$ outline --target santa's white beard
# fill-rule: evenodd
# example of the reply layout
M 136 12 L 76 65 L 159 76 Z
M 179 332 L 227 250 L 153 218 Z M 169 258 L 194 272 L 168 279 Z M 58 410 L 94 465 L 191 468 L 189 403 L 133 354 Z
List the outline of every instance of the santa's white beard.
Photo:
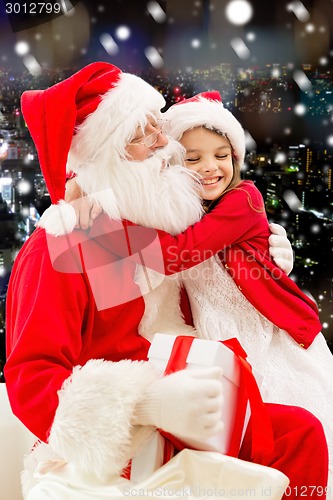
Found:
M 96 201 L 112 219 L 126 219 L 141 225 L 158 229 L 162 229 L 172 234 L 178 234 L 200 219 L 203 214 L 202 204 L 199 195 L 199 186 L 192 173 L 180 164 L 170 166 L 170 157 L 180 159 L 181 148 L 176 141 L 171 140 L 166 147 L 157 151 L 149 158 L 143 161 L 130 161 L 118 158 L 110 154 L 108 158 L 104 158 L 93 164 L 87 164 L 81 167 L 77 173 L 77 182 L 90 199 Z

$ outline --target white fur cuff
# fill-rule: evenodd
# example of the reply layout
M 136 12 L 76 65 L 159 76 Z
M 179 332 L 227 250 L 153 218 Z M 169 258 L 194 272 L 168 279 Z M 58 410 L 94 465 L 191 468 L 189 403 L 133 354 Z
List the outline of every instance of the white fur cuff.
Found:
M 43 214 L 39 221 L 38 226 L 44 228 L 49 235 L 58 236 L 70 233 L 74 230 L 76 223 L 76 215 L 74 207 L 70 204 L 65 202 L 64 200 L 60 200 L 57 205 L 51 205 Z
M 143 391 L 156 378 L 156 374 L 147 362 L 134 362 L 127 360 L 115 363 L 101 360 L 92 360 L 82 367 L 76 367 L 71 377 L 65 381 L 63 387 L 59 392 L 59 404 L 51 430 L 49 438 L 49 443 L 54 452 L 68 462 L 71 462 L 84 472 L 95 474 L 102 481 L 106 481 L 109 477 L 120 474 L 130 459 L 133 453 L 131 417 L 135 406 Z

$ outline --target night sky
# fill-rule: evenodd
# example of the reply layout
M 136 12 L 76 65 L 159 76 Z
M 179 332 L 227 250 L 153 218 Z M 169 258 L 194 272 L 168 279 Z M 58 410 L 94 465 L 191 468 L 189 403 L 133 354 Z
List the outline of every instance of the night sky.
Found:
M 29 52 L 43 68 L 80 67 L 89 62 L 99 59 L 111 62 L 125 69 L 142 70 L 158 64 L 165 70 L 210 67 L 221 62 L 234 64 L 243 67 L 270 63 L 291 64 L 297 67 L 304 63 L 325 67 L 333 66 L 333 0 L 278 1 L 274 0 L 242 0 L 252 7 L 252 16 L 249 21 L 239 25 L 243 7 L 233 21 L 227 18 L 226 9 L 237 0 L 165 0 L 153 1 L 139 0 L 131 1 L 125 0 L 97 1 L 53 0 L 47 4 L 50 11 L 55 4 L 67 7 L 67 15 L 48 14 L 44 13 L 32 15 L 25 11 L 32 8 L 33 2 L 8 2 L 1 0 L 0 35 L 0 66 L 19 70 L 24 69 L 23 56 L 16 53 L 15 48 L 17 42 L 24 41 L 29 44 Z M 235 39 L 244 43 L 248 50 L 246 57 L 241 57 L 231 45 Z M 157 53 L 157 62 L 152 64 L 145 53 L 147 48 L 153 48 Z M 5 13 L 11 9 L 17 12 Z

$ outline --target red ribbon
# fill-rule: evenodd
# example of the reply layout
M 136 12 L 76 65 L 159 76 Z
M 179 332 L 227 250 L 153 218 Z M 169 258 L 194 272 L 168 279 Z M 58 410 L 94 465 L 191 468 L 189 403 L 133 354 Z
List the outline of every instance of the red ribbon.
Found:
M 271 422 L 267 411 L 261 397 L 260 392 L 255 379 L 253 375 L 251 366 L 246 360 L 247 355 L 239 342 L 235 337 L 221 342 L 232 351 L 238 360 L 240 369 L 240 388 L 239 392 L 234 426 L 227 455 L 237 457 L 240 449 L 247 403 L 249 401 L 251 411 L 252 429 L 252 451 L 251 456 L 258 460 L 266 456 L 270 456 L 274 447 L 274 442 Z M 175 340 L 171 354 L 165 370 L 164 375 L 168 375 L 172 373 L 186 368 L 187 363 L 186 360 L 192 344 L 196 337 L 184 336 L 178 336 Z M 190 447 L 174 436 L 159 429 L 159 432 L 179 450 Z
M 240 437 L 232 445 L 232 452 L 237 454 L 230 456 L 237 456 L 238 454 L 241 442 L 242 426 L 244 419 L 247 403 L 249 401 L 251 411 L 252 431 L 252 440 L 251 457 L 258 459 L 271 456 L 274 448 L 274 438 L 272 426 L 270 418 L 264 403 L 261 397 L 260 391 L 252 371 L 252 367 L 246 360 L 247 355 L 239 342 L 235 337 L 221 342 L 232 351 L 239 361 L 240 371 L 240 388 L 234 428 L 234 433 L 240 430 Z M 237 442 L 237 452 L 236 449 L 236 444 Z

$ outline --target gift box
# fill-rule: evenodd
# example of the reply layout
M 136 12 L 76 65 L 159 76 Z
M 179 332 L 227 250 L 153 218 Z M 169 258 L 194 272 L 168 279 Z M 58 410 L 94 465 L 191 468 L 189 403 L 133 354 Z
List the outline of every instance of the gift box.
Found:
M 155 334 L 148 353 L 149 360 L 161 374 L 169 374 L 180 369 L 193 369 L 216 366 L 222 369 L 222 381 L 224 399 L 222 419 L 224 426 L 223 430 L 217 435 L 205 440 L 183 440 L 181 436 L 173 437 L 162 432 L 165 437 L 169 438 L 176 448 L 181 449 L 186 447 L 198 450 L 218 452 L 237 457 L 250 415 L 253 422 L 252 451 L 260 449 L 263 454 L 269 453 L 273 446 L 273 436 L 270 421 L 261 398 L 256 379 L 249 364 L 246 360 L 246 354 L 236 339 L 231 339 L 223 342 L 200 339 L 188 336 L 180 336 L 176 337 L 164 334 Z
M 153 431 L 143 446 L 132 459 L 130 464 L 128 477 L 133 483 L 138 483 L 147 479 L 158 469 L 165 463 L 164 452 L 165 444 L 165 440 L 159 432 Z

